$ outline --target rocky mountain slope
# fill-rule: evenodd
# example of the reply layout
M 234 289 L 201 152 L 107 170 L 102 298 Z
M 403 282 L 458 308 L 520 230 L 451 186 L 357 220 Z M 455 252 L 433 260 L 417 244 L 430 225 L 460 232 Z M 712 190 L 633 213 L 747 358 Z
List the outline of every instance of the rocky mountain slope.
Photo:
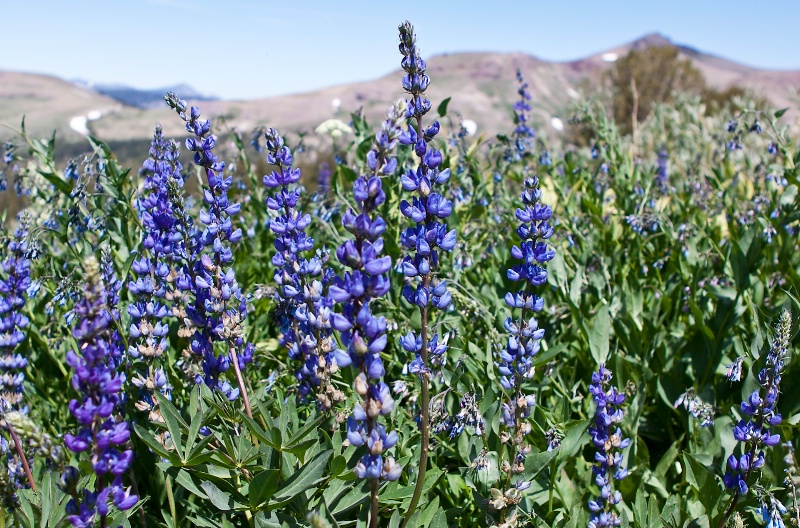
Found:
M 428 62 L 431 85 L 427 93 L 435 106 L 446 97 L 453 97 L 448 110 L 476 122 L 479 131 L 491 134 L 508 129 L 512 103 L 516 96 L 515 70 L 520 67 L 530 84 L 536 124 L 543 130 L 557 131 L 550 128 L 554 118 L 567 119 L 570 101 L 577 96 L 580 84 L 598 78 L 600 73 L 631 49 L 657 45 L 673 45 L 665 36 L 652 34 L 622 46 L 575 61 L 549 62 L 523 53 L 455 53 L 431 57 Z M 107 140 L 124 140 L 148 138 L 156 121 L 163 123 L 168 134 L 183 135 L 180 123 L 167 108 L 139 108 L 123 104 L 88 88 L 48 76 L 0 71 L 0 123 L 16 127 L 24 113 L 28 128 L 37 133 L 47 133 L 54 128 L 69 141 L 79 140 L 82 133 L 89 132 Z M 370 121 L 378 121 L 392 100 L 402 96 L 399 70 L 373 81 L 327 87 L 311 92 L 262 99 L 238 101 L 203 101 L 201 107 L 205 115 L 224 118 L 225 125 L 245 131 L 262 124 L 288 130 L 311 130 L 324 120 L 334 117 L 347 121 L 351 112 L 361 107 Z M 791 106 L 800 87 L 800 71 L 779 71 L 763 70 L 704 53 L 686 46 L 678 46 L 682 55 L 692 60 L 703 73 L 710 85 L 717 88 L 738 85 L 765 97 L 776 107 Z

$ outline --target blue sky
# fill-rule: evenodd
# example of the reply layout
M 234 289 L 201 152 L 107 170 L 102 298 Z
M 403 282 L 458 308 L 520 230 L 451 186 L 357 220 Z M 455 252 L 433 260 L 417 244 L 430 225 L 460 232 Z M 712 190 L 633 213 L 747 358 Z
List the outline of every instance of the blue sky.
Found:
M 186 82 L 199 91 L 226 98 L 251 98 L 306 91 L 325 86 L 375 78 L 397 69 L 399 60 L 396 43 L 396 25 L 406 18 L 416 26 L 419 45 L 425 56 L 446 52 L 471 51 L 525 52 L 547 60 L 570 60 L 602 51 L 656 30 L 677 42 L 757 67 L 780 69 L 800 69 L 800 10 L 796 0 L 775 0 L 768 2 L 731 0 L 519 1 L 373 1 L 169 0 L 15 0 L 4 4 L 0 69 L 46 73 L 68 78 L 155 88 Z

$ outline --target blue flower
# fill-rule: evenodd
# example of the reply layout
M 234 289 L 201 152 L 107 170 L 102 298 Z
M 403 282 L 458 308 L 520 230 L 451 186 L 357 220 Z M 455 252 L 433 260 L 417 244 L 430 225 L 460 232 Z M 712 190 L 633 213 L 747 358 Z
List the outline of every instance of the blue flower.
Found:
M 387 384 L 381 380 L 385 373 L 381 355 L 387 344 L 387 325 L 384 317 L 375 317 L 372 312 L 371 301 L 387 294 L 390 286 L 389 272 L 392 264 L 390 256 L 382 256 L 385 223 L 376 210 L 386 199 L 381 177 L 391 175 L 398 165 L 392 154 L 401 133 L 400 123 L 403 111 L 403 101 L 398 101 L 391 108 L 366 156 L 369 173 L 358 177 L 352 187 L 357 210 L 348 209 L 343 218 L 343 226 L 353 237 L 340 245 L 336 252 L 337 259 L 349 269 L 343 276 L 335 278 L 329 290 L 330 298 L 343 305 L 341 314 L 333 314 L 335 327 L 339 332 L 347 355 L 338 359 L 339 366 L 350 365 L 358 371 L 354 384 L 354 390 L 361 399 L 348 421 L 348 438 L 351 444 L 358 446 L 367 445 L 368 451 L 360 460 L 354 471 L 359 478 L 398 480 L 402 469 L 392 457 L 385 457 L 383 453 L 397 442 L 396 432 L 387 432 L 384 425 L 378 423 L 378 417 L 388 415 L 394 409 L 394 402 Z
M 662 192 L 667 192 L 669 185 L 669 170 L 668 166 L 669 160 L 669 155 L 666 147 L 663 147 L 658 151 L 657 158 L 656 181 Z
M 780 442 L 780 435 L 775 428 L 782 423 L 782 417 L 777 411 L 776 407 L 782 375 L 789 357 L 789 348 L 791 325 L 791 316 L 788 310 L 783 310 L 776 328 L 776 333 L 766 358 L 766 365 L 757 376 L 760 388 L 753 391 L 739 406 L 743 417 L 733 428 L 733 435 L 741 447 L 739 455 L 732 453 L 727 459 L 728 470 L 723 478 L 726 487 L 734 491 L 735 496 L 734 500 L 748 492 L 753 471 L 762 468 L 765 463 L 765 448 L 777 446 Z
M 518 84 L 518 91 L 519 98 L 513 105 L 514 117 L 513 115 L 514 128 L 508 139 L 505 143 L 504 160 L 508 163 L 514 163 L 532 154 L 533 148 L 533 140 L 536 135 L 535 130 L 529 125 L 531 108 L 530 104 L 531 96 L 529 89 L 529 85 L 525 80 L 520 69 L 516 69 L 516 77 Z
M 24 370 L 28 360 L 16 351 L 17 347 L 26 337 L 25 330 L 29 324 L 29 318 L 22 313 L 25 303 L 26 292 L 31 285 L 31 263 L 28 257 L 28 220 L 23 217 L 8 244 L 6 256 L 1 265 L 4 275 L 0 282 L 0 389 L 3 395 L 2 400 L 3 411 L 16 410 L 26 414 L 28 409 L 24 402 L 23 391 Z
M 266 129 L 265 134 L 267 155 L 265 160 L 276 169 L 263 177 L 263 184 L 274 192 L 266 200 L 267 208 L 276 216 L 269 222 L 269 228 L 275 235 L 274 246 L 276 251 L 271 260 L 276 269 L 274 276 L 280 326 L 280 342 L 288 351 L 289 358 L 299 364 L 294 373 L 298 383 L 298 395 L 303 398 L 314 393 L 319 407 L 327 410 L 345 397 L 329 383 L 330 374 L 339 367 L 348 365 L 350 361 L 346 353 L 339 350 L 332 336 L 333 327 L 342 330 L 346 326 L 332 310 L 333 301 L 326 292 L 333 278 L 331 269 L 327 267 L 328 253 L 321 249 L 308 259 L 304 254 L 314 250 L 314 241 L 305 231 L 312 221 L 310 214 L 302 214 L 297 208 L 302 189 L 300 185 L 301 171 L 295 167 L 292 153 L 276 129 Z M 344 253 L 337 251 L 337 258 L 346 260 L 354 258 L 352 251 Z
M 247 300 L 241 290 L 232 267 L 233 255 L 231 246 L 242 239 L 242 228 L 234 228 L 232 218 L 238 214 L 241 208 L 240 204 L 229 202 L 228 191 L 232 184 L 232 175 L 225 175 L 225 163 L 219 160 L 213 150 L 217 140 L 211 132 L 210 120 L 201 120 L 199 108 L 192 106 L 186 116 L 186 103 L 170 92 L 165 98 L 168 105 L 175 110 L 185 122 L 186 129 L 195 136 L 186 139 L 186 148 L 194 153 L 193 158 L 205 176 L 207 186 L 203 190 L 203 206 L 199 212 L 200 227 L 192 224 L 182 206 L 174 208 L 180 224 L 183 241 L 183 264 L 175 281 L 177 288 L 188 297 L 185 321 L 191 334 L 190 349 L 202 359 L 203 374 L 195 376 L 195 381 L 220 391 L 230 400 L 235 400 L 244 388 L 240 372 L 252 361 L 254 346 L 245 341 L 243 327 L 247 314 Z M 233 388 L 229 382 L 221 377 L 232 365 L 237 373 L 239 388 Z M 171 191 L 173 206 L 176 205 L 175 191 Z M 222 345 L 218 354 L 215 350 L 215 344 Z
M 406 116 L 410 120 L 407 130 L 399 135 L 399 143 L 410 146 L 420 160 L 417 169 L 409 169 L 400 177 L 404 190 L 415 193 L 410 200 L 402 200 L 400 207 L 401 214 L 412 221 L 413 225 L 401 232 L 401 243 L 409 252 L 403 262 L 403 272 L 407 279 L 402 291 L 403 296 L 411 305 L 416 305 L 427 318 L 430 308 L 447 309 L 451 303 L 451 296 L 447 289 L 446 282 L 438 277 L 439 251 L 452 251 L 456 242 L 456 230 L 449 230 L 445 221 L 452 212 L 452 203 L 439 190 L 450 178 L 450 168 L 440 169 L 442 154 L 431 145 L 440 128 L 438 121 L 434 121 L 429 127 L 423 128 L 422 119 L 432 106 L 424 93 L 430 82 L 426 72 L 426 63 L 420 56 L 412 26 L 407 22 L 400 26 L 400 50 L 403 55 L 401 65 L 404 71 L 403 86 L 408 94 Z M 429 371 L 427 343 L 420 346 L 417 357 L 412 363 L 413 370 L 422 375 Z M 438 365 L 443 361 L 443 351 L 433 358 Z M 429 339 L 433 342 L 438 338 L 434 333 Z M 423 327 L 429 323 L 425 319 Z
M 594 417 L 594 425 L 589 427 L 589 434 L 596 451 L 593 469 L 594 482 L 600 489 L 600 495 L 588 503 L 590 514 L 589 528 L 605 526 L 616 526 L 620 524 L 620 518 L 614 510 L 616 505 L 622 500 L 621 492 L 615 490 L 614 482 L 624 479 L 629 473 L 623 462 L 622 451 L 630 445 L 630 439 L 624 438 L 618 424 L 622 422 L 625 414 L 621 407 L 625 400 L 625 395 L 618 392 L 616 388 L 610 385 L 613 373 L 602 363 L 597 372 L 593 373 L 589 390 L 596 405 Z
M 73 496 L 67 506 L 70 522 L 77 527 L 87 526 L 96 515 L 104 526 L 110 503 L 120 510 L 130 509 L 139 499 L 122 486 L 122 477 L 130 467 L 134 452 L 123 449 L 131 437 L 128 423 L 118 418 L 125 376 L 116 372 L 122 349 L 118 334 L 115 336 L 115 308 L 111 302 L 116 297 L 115 281 L 104 281 L 100 263 L 92 257 L 86 263 L 86 284 L 83 297 L 75 307 L 77 322 L 72 334 L 78 344 L 77 352 L 71 349 L 65 360 L 74 370 L 72 385 L 80 394 L 80 399 L 70 400 L 69 409 L 79 426 L 77 433 L 64 435 L 64 444 L 74 453 L 90 452 L 91 467 L 96 476 L 94 492 L 86 488 L 79 492 L 74 484 L 65 486 L 65 490 Z M 70 483 L 78 477 L 80 471 L 69 466 L 61 479 Z
M 180 258 L 185 252 L 180 223 L 170 196 L 170 189 L 180 188 L 183 184 L 177 142 L 164 140 L 161 127 L 156 126 L 149 156 L 138 173 L 144 178 L 142 193 L 135 202 L 140 211 L 143 228 L 139 257 L 133 261 L 131 268 L 133 276 L 127 286 L 135 300 L 126 308 L 131 320 L 128 352 L 130 357 L 140 359 L 145 363 L 144 371 L 138 372 L 131 382 L 143 392 L 135 406 L 141 410 L 153 410 L 155 401 L 151 392 L 155 388 L 168 397 L 170 389 L 162 368 L 158 365 L 158 361 L 168 347 L 169 319 L 174 313 L 168 299 L 174 299 L 176 295 L 174 284 L 169 278 L 179 267 Z

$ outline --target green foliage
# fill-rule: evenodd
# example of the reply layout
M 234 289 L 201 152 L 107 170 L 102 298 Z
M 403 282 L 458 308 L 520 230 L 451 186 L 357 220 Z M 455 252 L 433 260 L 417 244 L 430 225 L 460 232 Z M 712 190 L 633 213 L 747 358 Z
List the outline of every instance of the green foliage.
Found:
M 596 149 L 551 150 L 552 165 L 536 159 L 549 145 L 540 141 L 536 155 L 509 162 L 505 142 L 461 136 L 442 144 L 445 165 L 454 172 L 450 190 L 460 245 L 440 265 L 450 275 L 455 306 L 441 325 L 454 334 L 445 366 L 431 382 L 446 415 L 457 416 L 462 396 L 473 394 L 487 426 L 479 433 L 471 426 L 453 440 L 444 432 L 435 437 L 420 504 L 409 526 L 492 526 L 495 522 L 489 505 L 507 479 L 508 441 L 500 436 L 500 387 L 494 362 L 502 343 L 500 331 L 508 310 L 504 302 L 521 182 L 526 174 L 536 173 L 557 221 L 547 285 L 541 292 L 549 309 L 537 317 L 546 330 L 545 344 L 536 359 L 537 374 L 524 388 L 537 397 L 527 441 L 533 448 L 519 477 L 532 482 L 517 502 L 518 522 L 539 527 L 586 526 L 588 500 L 597 494 L 591 471 L 594 456 L 587 431 L 595 407 L 586 390 L 597 364 L 604 361 L 614 370 L 614 384 L 629 397 L 622 432 L 633 440 L 625 455 L 630 474 L 621 484 L 623 525 L 639 528 L 717 526 L 731 499 L 721 482 L 726 458 L 733 451 L 732 426 L 741 416 L 738 404 L 753 388 L 769 342 L 769 328 L 784 305 L 798 313 L 799 145 L 777 123 L 782 111 L 768 115 L 744 99 L 737 131 L 726 132 L 728 118 L 705 114 L 697 97 L 670 96 L 676 88 L 703 89 L 694 72 L 669 49 L 651 49 L 619 60 L 613 78 L 621 89 L 635 79 L 640 117 L 649 116 L 634 138 L 620 134 L 632 113 L 627 101 L 615 102 L 613 121 L 599 105 L 587 104 L 579 116 Z M 243 183 L 231 200 L 243 203 L 240 228 L 251 231 L 234 250 L 237 279 L 251 296 L 246 337 L 256 345 L 256 362 L 245 372 L 253 416 L 188 377 L 187 338 L 171 331 L 169 349 L 161 360 L 173 389 L 171 401 L 160 397 L 158 417 L 133 411 L 136 487 L 145 501 L 117 522 L 134 526 L 221 527 L 367 526 L 369 487 L 352 470 L 364 451 L 348 444 L 342 421 L 357 399 L 351 397 L 330 415 L 297 398 L 286 352 L 279 348 L 270 293 L 272 242 L 261 184 L 262 167 L 242 136 L 234 131 L 227 159 L 236 161 L 230 175 Z M 110 250 L 119 276 L 126 276 L 137 253 L 142 230 L 134 202 L 140 184 L 135 171 L 122 168 L 107 145 L 91 138 L 80 180 L 69 179 L 53 162 L 54 141 L 23 137 L 28 147 L 25 179 L 40 257 L 33 262 L 43 291 L 25 307 L 32 324 L 20 352 L 29 358 L 26 387 L 33 419 L 55 438 L 73 427 L 66 405 L 73 396 L 64 357 L 74 345 L 65 316 L 81 288 L 79 271 L 87 256 Z M 419 322 L 400 295 L 400 276 L 392 275 L 394 288 L 375 310 L 388 319 L 391 338 L 383 358 L 389 380 L 405 380 L 409 394 L 399 393 L 390 421 L 400 438 L 393 455 L 405 469 L 400 481 L 380 484 L 379 497 L 380 526 L 399 527 L 413 494 L 420 448 L 413 378 L 401 373 L 411 358 L 396 341 Z M 316 214 L 311 228 L 319 246 L 334 248 L 346 237 L 339 224 L 352 182 L 364 166 L 371 126 L 356 114 L 354 141 L 337 144 L 344 163 L 335 167 L 329 196 L 304 197 L 303 209 Z M 65 497 L 56 485 L 58 471 L 37 460 L 33 465 L 39 491 L 20 491 L 20 507 L 5 522 L 44 527 L 65 526 Z M 400 260 L 400 183 L 397 175 L 384 181 L 387 198 L 380 211 L 387 223 L 386 254 Z M 787 382 L 780 397 L 782 439 L 797 441 L 800 388 Z M 758 483 L 788 504 L 782 482 L 787 463 L 781 447 L 774 447 Z M 716 411 L 708 428 L 675 403 L 689 392 Z M 728 382 L 725 369 L 738 357 L 745 357 L 743 383 Z M 350 396 L 352 372 L 339 371 L 333 383 Z M 751 493 L 738 509 L 748 518 L 760 499 Z M 658 177 L 658 151 L 667 152 L 668 177 Z M 746 132 L 756 120 L 764 125 L 763 135 Z M 400 151 L 399 165 L 410 167 L 408 152 Z M 791 363 L 784 379 L 797 377 L 797 366 Z M 448 99 L 437 106 L 440 114 L 448 113 Z M 767 143 L 777 144 L 776 156 L 767 152 Z M 129 318 L 121 309 L 123 335 Z M 663 84 L 649 83 L 657 71 Z

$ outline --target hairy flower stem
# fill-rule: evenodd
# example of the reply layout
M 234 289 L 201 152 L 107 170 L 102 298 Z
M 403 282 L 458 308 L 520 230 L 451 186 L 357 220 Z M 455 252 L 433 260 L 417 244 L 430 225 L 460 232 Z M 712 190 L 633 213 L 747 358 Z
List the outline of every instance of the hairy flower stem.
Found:
M 29 465 L 26 457 L 23 451 L 21 443 L 18 436 L 14 430 L 10 423 L 6 422 L 7 427 L 21 461 L 31 488 L 35 493 L 37 490 Z
M 242 395 L 246 413 L 248 417 L 252 419 L 253 417 L 250 404 L 249 399 L 243 378 L 239 364 L 238 357 L 235 346 L 231 346 L 230 351 L 231 357 L 239 387 Z
M 378 505 L 379 479 L 371 479 L 371 500 L 370 517 L 370 521 L 369 528 L 378 528 Z

